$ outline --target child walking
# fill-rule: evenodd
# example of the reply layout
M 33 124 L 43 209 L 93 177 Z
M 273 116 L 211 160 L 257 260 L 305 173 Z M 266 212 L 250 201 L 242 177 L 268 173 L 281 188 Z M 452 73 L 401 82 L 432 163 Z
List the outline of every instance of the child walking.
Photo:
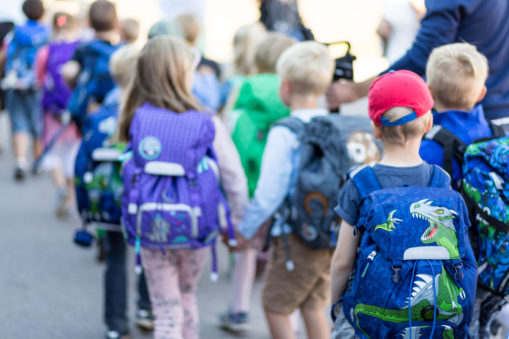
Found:
M 13 134 L 13 144 L 16 161 L 16 166 L 13 177 L 18 181 L 23 181 L 26 175 L 29 138 L 32 136 L 34 157 L 38 156 L 42 150 L 40 139 L 42 132 L 42 117 L 39 103 L 40 95 L 40 90 L 36 81 L 36 72 L 34 66 L 38 49 L 48 42 L 49 34 L 48 28 L 40 22 L 44 13 L 44 6 L 40 0 L 24 0 L 22 8 L 27 19 L 26 23 L 15 27 L 7 46 L 6 55 L 6 62 L 4 72 L 5 76 L 1 84 L 6 93 L 6 107 L 10 115 Z
M 286 339 L 295 338 L 295 334 L 291 326 L 289 315 L 300 309 L 304 321 L 308 338 L 320 339 L 329 337 L 329 330 L 323 309 L 328 301 L 329 270 L 332 253 L 329 249 L 312 249 L 306 245 L 293 233 L 287 234 L 290 225 L 274 226 L 271 231 L 273 239 L 262 295 L 263 307 L 272 337 L 276 339 Z M 243 237 L 252 238 L 264 222 L 274 215 L 295 187 L 300 153 L 298 136 L 287 127 L 275 125 L 269 132 L 262 162 L 261 170 L 254 197 L 246 211 L 238 229 Z M 315 42 L 303 42 L 290 47 L 282 54 L 277 63 L 277 72 L 281 79 L 280 92 L 281 99 L 291 110 L 291 115 L 305 123 L 310 122 L 312 118 L 327 115 L 327 110 L 319 107 L 319 99 L 325 92 L 332 78 L 333 62 L 326 47 Z M 290 249 L 295 267 L 290 269 L 286 264 L 285 247 L 286 240 Z
M 467 337 L 476 285 L 476 263 L 468 237 L 469 222 L 464 201 L 461 196 L 450 188 L 450 178 L 441 168 L 424 163 L 419 154 L 422 136 L 431 129 L 433 100 L 425 82 L 416 74 L 409 71 L 388 72 L 372 84 L 369 94 L 369 112 L 375 137 L 380 138 L 384 147 L 384 155 L 379 163 L 353 170 L 339 196 L 339 205 L 335 208 L 342 221 L 337 247 L 331 265 L 331 299 L 339 304 L 333 338 L 353 337 L 352 331 L 345 332 L 345 317 L 355 329 L 355 334 L 361 338 L 378 337 L 432 337 L 437 336 L 461 338 Z M 346 287 L 355 264 L 356 268 L 350 290 Z
M 471 184 L 471 177 L 464 180 L 464 173 L 462 169 L 477 168 L 479 164 L 474 162 L 465 163 L 467 156 L 463 157 L 464 146 L 476 143 L 481 139 L 498 138 L 505 135 L 503 128 L 492 125 L 486 120 L 481 102 L 486 93 L 485 83 L 489 72 L 487 59 L 474 46 L 467 43 L 453 43 L 436 48 L 431 52 L 426 68 L 426 78 L 435 102 L 434 127 L 425 137 L 419 151 L 422 158 L 429 163 L 441 166 L 451 175 L 454 189 L 461 191 L 462 185 Z M 473 337 L 489 337 L 488 329 L 497 312 L 494 301 L 502 298 L 489 292 L 489 285 L 486 281 L 502 281 L 505 274 L 503 269 L 485 269 L 480 273 L 479 284 L 470 332 Z M 489 259 L 491 267 L 504 267 L 505 245 L 501 245 L 506 232 L 491 232 L 476 216 L 478 209 L 472 209 L 470 218 L 476 230 L 472 232 L 472 243 L 477 245 L 477 254 L 480 266 Z M 500 207 L 492 202 L 496 199 L 492 198 L 486 201 L 486 206 L 494 216 Z M 479 187 L 490 187 L 485 180 Z M 490 160 L 496 159 L 496 156 L 489 156 Z M 498 154 L 495 147 L 492 154 Z M 468 194 L 464 197 L 468 202 Z
M 213 245 L 221 218 L 220 205 L 221 201 L 218 180 L 215 173 L 216 164 L 212 146 L 215 132 L 214 123 L 207 114 L 199 113 L 200 109 L 191 93 L 193 74 L 197 63 L 191 50 L 178 38 L 161 36 L 151 39 L 142 50 L 138 58 L 135 77 L 124 106 L 119 127 L 120 141 L 127 141 L 133 156 L 124 166 L 124 196 L 122 202 L 124 224 L 128 242 L 141 248 L 141 258 L 145 272 L 155 318 L 155 338 L 199 338 L 199 332 L 196 290 L 199 277 L 204 263 L 208 245 Z
M 70 60 L 79 42 L 74 39 L 74 18 L 67 13 L 59 12 L 53 16 L 52 31 L 53 36 L 49 45 L 41 48 L 38 53 L 36 65 L 38 78 L 43 90 L 42 105 L 44 112 L 44 119 L 43 140 L 45 147 L 50 147 L 51 141 L 70 118 L 66 111 L 67 105 L 71 92 L 60 73 L 61 67 Z M 73 201 L 74 181 L 74 163 L 80 142 L 79 133 L 75 124 L 71 122 L 66 129 L 54 143 L 43 159 L 42 168 L 50 173 L 58 194 L 58 202 L 56 213 L 57 217 L 65 217 L 69 215 Z

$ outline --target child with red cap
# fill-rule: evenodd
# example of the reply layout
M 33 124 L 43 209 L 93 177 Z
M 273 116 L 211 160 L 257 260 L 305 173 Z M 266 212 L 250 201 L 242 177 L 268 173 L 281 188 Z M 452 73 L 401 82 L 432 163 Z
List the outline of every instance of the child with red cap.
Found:
M 431 112 L 433 105 L 433 99 L 427 86 L 421 77 L 411 71 L 401 70 L 384 74 L 374 81 L 370 88 L 368 96 L 369 104 L 369 113 L 375 137 L 381 140 L 384 150 L 384 154 L 380 162 L 371 166 L 382 188 L 388 188 L 404 186 L 428 186 L 433 172 L 433 166 L 424 162 L 419 155 L 419 151 L 422 136 L 432 128 L 433 118 Z M 352 179 L 359 171 L 353 169 L 339 196 L 339 203 L 335 210 L 342 219 L 340 233 L 337 246 L 331 264 L 331 302 L 339 301 L 347 289 L 350 275 L 354 268 L 358 248 L 361 238 L 355 228 L 360 217 L 361 197 Z M 345 318 L 341 307 L 334 307 L 338 312 L 332 338 L 351 338 L 355 336 L 353 328 L 349 325 Z

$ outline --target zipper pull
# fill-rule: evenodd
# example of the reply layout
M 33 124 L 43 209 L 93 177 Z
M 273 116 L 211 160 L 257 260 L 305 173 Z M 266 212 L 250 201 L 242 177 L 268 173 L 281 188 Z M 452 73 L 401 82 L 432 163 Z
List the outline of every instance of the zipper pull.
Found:
M 367 260 L 369 260 L 364 269 L 361 275 L 361 278 L 364 278 L 366 274 L 371 262 L 373 262 L 374 259 L 377 253 L 376 251 L 373 251 L 368 255 Z

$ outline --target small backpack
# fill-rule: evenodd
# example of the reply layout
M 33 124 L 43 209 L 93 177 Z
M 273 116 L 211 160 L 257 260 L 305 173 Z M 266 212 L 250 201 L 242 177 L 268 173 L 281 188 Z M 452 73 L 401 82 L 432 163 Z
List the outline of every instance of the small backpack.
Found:
M 506 256 L 509 251 L 509 197 L 506 193 L 507 183 L 509 179 L 509 168 L 508 139 L 500 126 L 489 124 L 492 131 L 492 137 L 477 140 L 467 146 L 451 132 L 442 126 L 437 126 L 430 131 L 431 135 L 430 139 L 439 143 L 444 149 L 444 168 L 451 174 L 453 157 L 462 167 L 462 181 L 459 186 L 468 207 L 472 226 L 470 234 L 480 269 L 479 278 L 480 286 L 503 298 L 509 295 L 509 261 Z
M 273 74 L 258 74 L 258 75 L 246 78 L 241 87 L 235 109 L 241 113 L 233 126 L 232 139 L 239 153 L 240 159 L 247 178 L 250 198 L 254 195 L 260 172 L 262 156 L 266 143 L 269 130 L 272 124 L 281 119 L 289 115 L 289 110 L 281 101 L 278 94 L 279 88 L 279 81 L 277 75 Z
M 284 118 L 273 125 L 286 127 L 298 136 L 300 147 L 300 159 L 297 167 L 295 184 L 279 212 L 276 219 L 289 225 L 294 233 L 308 246 L 312 248 L 334 248 L 338 234 L 340 219 L 333 209 L 337 200 L 337 195 L 346 180 L 348 171 L 355 166 L 380 161 L 380 153 L 372 133 L 369 119 L 363 117 L 345 116 L 333 114 L 332 115 L 316 117 L 306 124 L 300 119 L 293 117 Z
M 86 51 L 90 53 L 84 57 L 83 64 L 78 77 L 76 86 L 69 100 L 68 109 L 72 118 L 75 122 L 80 130 L 87 115 L 89 105 L 94 102 L 98 103 L 102 103 L 107 93 L 113 89 L 115 85 L 109 71 L 109 61 L 111 56 L 119 47 L 119 45 L 112 45 L 100 40 L 94 40 L 86 44 Z
M 82 142 L 75 161 L 75 184 L 78 210 L 84 225 L 95 222 L 116 226 L 120 225 L 121 209 L 120 203 L 123 190 L 123 184 L 121 174 L 122 154 L 126 145 L 110 142 L 117 129 L 117 121 L 118 103 L 110 103 L 109 105 L 103 104 L 98 111 L 88 116 L 83 127 L 83 135 Z
M 61 74 L 61 67 L 72 58 L 75 50 L 79 43 L 79 41 L 74 42 L 63 42 L 51 43 L 49 46 L 47 65 L 46 64 L 47 73 L 44 80 L 43 89 L 42 106 L 45 111 L 56 116 L 57 118 L 62 116 L 63 112 L 66 110 L 68 102 L 72 92 L 65 82 Z
M 477 267 L 468 237 L 469 220 L 465 204 L 460 194 L 450 188 L 450 177 L 435 165 L 429 187 L 408 186 L 382 189 L 372 168 L 365 166 L 353 171 L 350 176 L 358 191 L 361 201 L 359 218 L 354 229 L 363 232 L 351 290 L 342 298 L 344 314 L 354 327 L 357 335 L 362 338 L 468 338 L 468 325 L 471 319 L 476 288 Z
M 22 26 L 17 26 L 14 30 L 12 39 L 8 45 L 6 53 L 5 76 L 2 82 L 2 89 L 28 90 L 32 90 L 36 88 L 36 74 L 34 66 L 35 65 L 37 50 L 47 42 L 49 35 L 48 29 L 44 26 L 30 22 Z
M 188 111 L 180 114 L 146 104 L 136 111 L 130 127 L 130 142 L 126 150 L 132 153 L 132 158 L 127 161 L 123 170 L 124 192 L 122 198 L 122 222 L 128 243 L 135 246 L 137 257 L 137 271 L 140 272 L 139 247 L 158 250 L 190 248 L 194 249 L 211 245 L 213 254 L 213 274 L 217 273 L 215 255 L 215 241 L 219 231 L 227 229 L 231 239 L 235 238 L 218 179 L 218 171 L 215 154 L 212 147 L 215 131 L 213 123 L 208 115 L 194 111 Z

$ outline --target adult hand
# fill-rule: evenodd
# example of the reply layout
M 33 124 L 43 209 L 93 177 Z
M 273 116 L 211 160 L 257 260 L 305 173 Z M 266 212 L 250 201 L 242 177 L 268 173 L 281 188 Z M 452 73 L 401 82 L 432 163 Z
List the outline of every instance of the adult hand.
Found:
M 351 102 L 355 101 L 358 97 L 356 90 L 356 84 L 353 82 L 344 80 L 340 80 L 340 81 L 332 83 L 329 87 L 326 93 L 327 100 L 329 109 L 337 109 L 342 104 Z

